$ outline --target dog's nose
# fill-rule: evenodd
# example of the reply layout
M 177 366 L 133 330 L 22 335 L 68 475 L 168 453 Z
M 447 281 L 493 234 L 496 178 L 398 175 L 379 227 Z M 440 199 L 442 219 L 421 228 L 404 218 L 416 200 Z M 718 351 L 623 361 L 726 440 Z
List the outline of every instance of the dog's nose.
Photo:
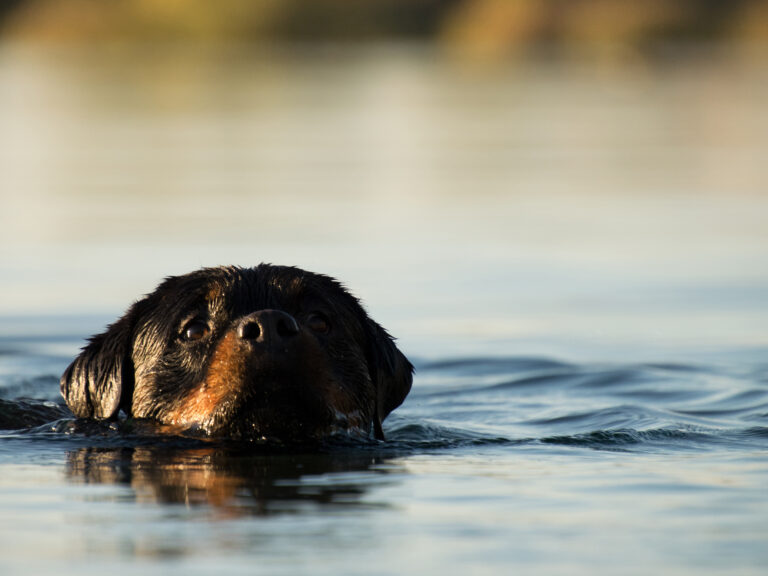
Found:
M 265 309 L 253 313 L 242 318 L 238 327 L 238 334 L 241 339 L 257 342 L 272 342 L 284 340 L 291 338 L 299 333 L 299 327 L 296 321 L 291 315 L 279 310 L 269 309 Z

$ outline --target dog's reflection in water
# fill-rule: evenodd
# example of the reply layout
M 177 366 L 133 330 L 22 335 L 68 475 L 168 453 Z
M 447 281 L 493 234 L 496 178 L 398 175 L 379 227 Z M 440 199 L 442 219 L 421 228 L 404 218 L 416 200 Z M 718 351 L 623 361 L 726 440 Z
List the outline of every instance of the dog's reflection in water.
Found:
M 67 472 L 70 479 L 88 483 L 117 484 L 129 486 L 136 501 L 163 504 L 183 504 L 190 507 L 207 506 L 224 516 L 259 515 L 296 511 L 307 504 L 330 506 L 375 506 L 360 499 L 371 488 L 388 481 L 387 472 L 392 467 L 382 468 L 382 460 L 365 453 L 330 453 L 296 454 L 276 453 L 262 454 L 209 446 L 187 448 L 150 446 L 126 448 L 84 448 L 68 453 Z

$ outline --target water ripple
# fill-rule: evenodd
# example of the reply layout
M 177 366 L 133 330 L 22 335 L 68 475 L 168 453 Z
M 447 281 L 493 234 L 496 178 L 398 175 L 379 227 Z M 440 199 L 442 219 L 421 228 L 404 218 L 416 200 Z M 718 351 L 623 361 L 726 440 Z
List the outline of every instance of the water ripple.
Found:
M 768 418 L 768 389 L 763 366 L 743 366 L 730 370 L 700 365 L 665 363 L 611 365 L 601 364 L 574 364 L 546 358 L 468 358 L 419 363 L 413 391 L 403 406 L 385 422 L 386 446 L 376 442 L 357 444 L 364 449 L 404 451 L 442 450 L 487 447 L 510 449 L 522 446 L 554 446 L 625 451 L 717 449 L 730 446 L 762 450 L 768 449 L 768 428 L 762 425 Z M 152 434 L 100 422 L 91 426 L 74 420 L 58 398 L 57 380 L 47 375 L 0 382 L 0 429 L 6 430 L 4 437 L 63 440 L 79 443 L 147 443 L 169 441 Z M 17 393 L 34 396 L 36 400 L 14 397 Z

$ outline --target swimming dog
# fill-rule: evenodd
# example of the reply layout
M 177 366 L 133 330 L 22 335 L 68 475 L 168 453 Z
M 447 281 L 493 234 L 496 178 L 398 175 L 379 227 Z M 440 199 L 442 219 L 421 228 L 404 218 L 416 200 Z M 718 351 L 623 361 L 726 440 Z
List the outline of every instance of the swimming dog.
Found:
M 173 430 L 195 431 L 209 436 L 236 439 L 276 440 L 286 442 L 319 439 L 339 433 L 383 439 L 382 420 L 403 401 L 411 388 L 413 367 L 394 342 L 393 338 L 369 317 L 358 300 L 333 278 L 292 267 L 262 264 L 252 268 L 229 267 L 205 268 L 188 274 L 166 278 L 155 291 L 132 305 L 127 312 L 104 332 L 93 337 L 60 378 L 61 392 L 76 418 L 112 419 L 121 411 L 130 418 L 152 420 Z

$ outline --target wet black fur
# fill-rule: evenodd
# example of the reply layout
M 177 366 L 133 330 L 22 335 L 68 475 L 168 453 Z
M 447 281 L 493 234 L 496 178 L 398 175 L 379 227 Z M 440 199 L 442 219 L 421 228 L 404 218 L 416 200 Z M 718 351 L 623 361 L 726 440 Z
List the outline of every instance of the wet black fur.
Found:
M 296 268 L 263 264 L 253 268 L 224 267 L 203 269 L 183 276 L 169 277 L 151 294 L 134 304 L 122 318 L 94 337 L 62 375 L 60 388 L 69 408 L 79 418 L 111 419 L 121 410 L 127 415 L 164 422 L 206 376 L 213 351 L 222 337 L 242 317 L 259 310 L 270 309 L 282 310 L 295 318 L 302 331 L 310 333 L 303 324 L 309 313 L 319 310 L 329 318 L 333 329 L 326 335 L 312 333 L 312 358 L 297 357 L 289 361 L 298 367 L 289 374 L 271 371 L 269 358 L 259 359 L 259 378 L 282 379 L 262 388 L 259 382 L 225 403 L 202 429 L 211 434 L 236 437 L 309 436 L 333 426 L 344 428 L 344 423 L 318 396 L 304 390 L 312 374 L 319 374 L 359 407 L 366 429 L 372 429 L 377 438 L 383 439 L 381 421 L 404 400 L 411 387 L 412 367 L 385 330 L 369 318 L 359 302 L 332 278 Z M 185 342 L 180 336 L 184 323 L 192 317 L 202 317 L 211 325 L 211 334 L 201 342 Z M 301 397 L 297 406 L 284 407 L 288 398 Z M 281 399 L 282 386 L 294 393 Z

